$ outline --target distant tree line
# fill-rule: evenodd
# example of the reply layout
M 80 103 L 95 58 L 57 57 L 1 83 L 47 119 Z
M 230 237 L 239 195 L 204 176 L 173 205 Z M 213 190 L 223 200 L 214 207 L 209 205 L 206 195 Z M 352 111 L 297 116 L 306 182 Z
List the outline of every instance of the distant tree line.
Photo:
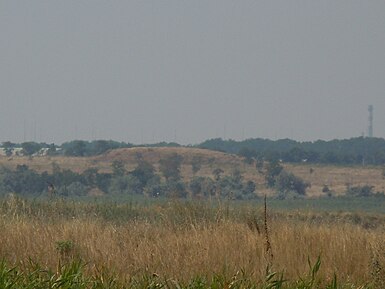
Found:
M 6 141 L 1 144 L 0 148 L 2 148 L 6 156 L 19 155 L 29 156 L 42 155 L 59 155 L 81 157 L 93 156 L 102 154 L 110 150 L 120 148 L 130 148 L 136 146 L 130 143 L 120 142 L 109 140 L 97 140 L 93 141 L 75 140 L 74 141 L 66 142 L 59 146 L 54 144 L 31 142 L 24 142 L 19 144 Z M 171 143 L 161 142 L 150 145 L 140 145 L 147 147 L 179 147 L 180 145 L 176 143 Z
M 272 161 L 277 160 L 292 163 L 298 163 L 302 162 L 331 164 L 352 165 L 356 164 L 369 165 L 381 165 L 385 164 L 385 139 L 379 138 L 371 138 L 360 137 L 342 140 L 336 140 L 326 141 L 320 140 L 312 142 L 299 142 L 288 139 L 276 140 L 276 141 L 258 138 L 241 141 L 215 139 L 211 139 L 192 147 L 202 148 L 240 155 L 245 158 L 246 162 L 251 163 L 260 160 Z M 26 142 L 18 144 L 7 141 L 2 143 L 1 147 L 7 156 L 13 155 L 16 151 L 23 155 L 31 156 L 40 154 L 49 155 L 56 155 L 75 156 L 79 157 L 100 155 L 110 150 L 118 148 L 128 148 L 137 146 L 133 144 L 108 140 L 97 140 L 93 141 L 73 140 L 75 141 L 66 142 L 61 145 L 31 142 Z M 180 145 L 176 143 L 161 142 L 153 144 L 139 146 L 154 147 L 179 147 Z
M 313 142 L 299 142 L 288 139 L 278 140 L 274 141 L 266 139 L 250 139 L 242 141 L 215 139 L 207 140 L 198 146 L 202 148 L 237 154 L 244 157 L 245 161 L 250 163 L 262 159 L 269 161 L 280 160 L 284 162 L 295 163 L 299 163 L 303 162 L 316 163 L 350 165 L 358 164 L 369 165 L 381 165 L 385 164 L 385 140 L 381 138 L 371 138 L 360 137 L 343 140 L 338 140 L 324 141 L 320 140 Z

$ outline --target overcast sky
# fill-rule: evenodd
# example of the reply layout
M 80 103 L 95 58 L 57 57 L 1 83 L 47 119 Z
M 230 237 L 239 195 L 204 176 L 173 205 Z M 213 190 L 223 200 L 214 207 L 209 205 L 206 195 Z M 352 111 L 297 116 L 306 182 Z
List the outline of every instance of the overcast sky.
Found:
M 48 0 L 0 0 L 0 141 L 41 141 L 58 144 L 75 139 L 108 139 L 136 143 L 150 143 L 162 141 L 176 141 L 183 144 L 195 144 L 209 138 L 241 139 L 258 137 L 274 139 L 287 138 L 303 141 L 338 139 L 360 136 L 368 131 L 368 104 L 374 105 L 374 136 L 385 137 L 385 1 L 336 0 L 270 1 L 206 1 L 192 0 L 188 1 Z

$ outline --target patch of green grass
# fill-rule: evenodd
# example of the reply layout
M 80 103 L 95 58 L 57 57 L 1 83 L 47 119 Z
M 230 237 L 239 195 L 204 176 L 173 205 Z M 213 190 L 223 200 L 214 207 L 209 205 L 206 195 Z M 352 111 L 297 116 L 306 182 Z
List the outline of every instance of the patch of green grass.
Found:
M 369 197 L 354 197 L 348 196 L 327 198 L 305 199 L 294 199 L 282 200 L 270 199 L 269 204 L 270 208 L 279 210 L 290 211 L 296 210 L 318 212 L 361 212 L 377 214 L 384 214 L 385 196 L 381 195 L 374 195 Z
M 57 273 L 42 269 L 39 265 L 30 261 L 28 267 L 23 270 L 19 267 L 9 267 L 5 261 L 0 261 L 0 288 L 5 289 L 17 289 L 21 288 L 28 289 L 90 289 L 141 288 L 146 289 L 169 288 L 192 289 L 220 289 L 224 288 L 233 289 L 320 289 L 353 289 L 357 288 L 366 289 L 377 289 L 372 284 L 364 284 L 359 286 L 352 284 L 339 284 L 335 274 L 332 280 L 326 282 L 317 278 L 317 273 L 321 265 L 321 260 L 319 257 L 312 266 L 309 261 L 310 270 L 307 276 L 299 277 L 298 280 L 285 280 L 283 273 L 271 272 L 267 272 L 266 278 L 258 282 L 254 281 L 251 274 L 241 270 L 228 279 L 225 275 L 216 275 L 209 279 L 203 276 L 198 276 L 186 282 L 180 282 L 171 278 L 164 278 L 156 274 L 144 275 L 138 278 L 134 278 L 124 281 L 120 281 L 106 270 L 97 270 L 92 274 L 86 273 L 87 265 L 81 261 L 77 260 L 58 267 Z

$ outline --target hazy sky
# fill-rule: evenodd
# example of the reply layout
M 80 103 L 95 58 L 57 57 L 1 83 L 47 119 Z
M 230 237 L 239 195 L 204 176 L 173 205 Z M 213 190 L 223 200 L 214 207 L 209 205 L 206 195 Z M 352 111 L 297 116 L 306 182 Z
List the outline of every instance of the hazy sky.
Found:
M 385 1 L 346 0 L 260 1 L 206 1 L 192 0 L 188 1 L 48 0 L 0 0 L 0 141 L 10 140 L 16 142 L 30 140 L 60 143 L 75 139 L 109 139 L 137 143 L 150 143 L 162 141 L 176 141 L 183 144 L 195 144 L 209 138 L 219 137 L 237 139 L 261 137 L 270 139 L 289 138 L 297 140 L 312 140 L 356 137 L 368 132 L 368 104 L 374 104 L 374 136 L 385 137 Z

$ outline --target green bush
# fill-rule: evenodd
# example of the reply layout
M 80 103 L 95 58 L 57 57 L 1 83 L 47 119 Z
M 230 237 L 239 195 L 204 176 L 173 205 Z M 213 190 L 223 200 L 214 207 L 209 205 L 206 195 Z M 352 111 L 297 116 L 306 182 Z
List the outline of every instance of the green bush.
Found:
M 370 196 L 374 194 L 373 190 L 374 188 L 374 186 L 366 185 L 362 186 L 348 186 L 346 193 L 349 195 L 361 197 L 366 197 Z
M 309 188 L 309 184 L 305 182 L 300 178 L 291 173 L 288 172 L 284 170 L 282 170 L 280 174 L 277 177 L 275 186 L 280 198 L 286 198 L 291 195 L 295 197 L 296 195 L 301 196 L 302 196 L 306 195 L 306 190 L 308 186 Z M 289 193 L 294 193 L 294 196 L 293 194 Z

